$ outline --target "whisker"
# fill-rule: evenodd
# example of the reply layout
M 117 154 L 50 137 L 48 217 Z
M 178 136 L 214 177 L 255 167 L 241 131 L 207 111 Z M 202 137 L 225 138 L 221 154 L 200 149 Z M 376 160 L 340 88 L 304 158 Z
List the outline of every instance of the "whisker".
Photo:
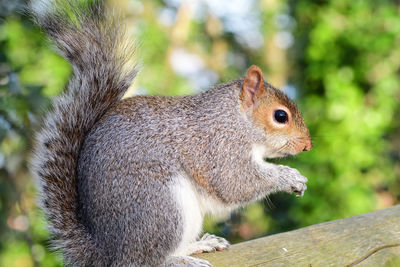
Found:
M 288 146 L 289 142 L 288 140 L 287 142 L 276 151 L 275 152 L 275 153 L 278 152 L 282 151 L 284 149 Z
M 321 135 L 312 135 L 311 137 L 312 139 L 317 138 L 332 138 L 335 136 Z
M 271 210 L 275 209 L 276 207 L 273 203 L 269 196 L 267 195 L 268 196 L 264 197 L 265 203 L 266 203 L 268 208 Z
M 311 138 L 307 137 L 297 137 L 294 139 L 299 140 L 308 140 Z M 314 137 L 311 137 L 312 140 Z

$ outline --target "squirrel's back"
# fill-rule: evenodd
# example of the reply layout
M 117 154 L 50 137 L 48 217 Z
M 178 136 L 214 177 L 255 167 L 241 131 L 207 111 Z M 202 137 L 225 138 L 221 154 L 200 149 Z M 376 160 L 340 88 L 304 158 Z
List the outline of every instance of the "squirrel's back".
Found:
M 65 92 L 53 102 L 53 109 L 44 120 L 42 129 L 36 136 L 37 142 L 32 163 L 33 172 L 38 182 L 42 207 L 48 218 L 50 231 L 55 237 L 55 247 L 61 249 L 68 264 L 76 265 L 104 265 L 104 252 L 99 250 L 96 243 L 78 217 L 77 210 L 76 173 L 78 156 L 86 134 L 101 117 L 115 102 L 120 100 L 137 74 L 137 69 L 131 62 L 134 47 L 123 38 L 124 33 L 117 21 L 108 14 L 101 1 L 56 1 L 32 1 L 31 6 L 32 14 L 37 23 L 54 41 L 59 51 L 71 64 L 74 72 Z
M 109 109 L 87 134 L 79 156 L 77 172 L 78 210 L 82 222 L 97 242 L 102 251 L 107 251 L 111 262 L 129 263 L 129 255 L 133 255 L 136 266 L 159 266 L 165 260 L 165 256 L 178 250 L 177 246 L 184 235 L 182 227 L 184 220 L 182 212 L 179 208 L 174 190 L 185 179 L 191 184 L 207 182 L 205 176 L 202 182 L 199 173 L 196 181 L 189 181 L 196 164 L 206 163 L 205 159 L 197 163 L 198 154 L 206 153 L 218 143 L 225 144 L 225 151 L 234 155 L 247 144 L 244 140 L 239 145 L 230 139 L 245 139 L 248 133 L 237 104 L 242 80 L 237 80 L 197 95 L 174 97 L 150 96 L 137 96 L 120 101 Z M 190 191 L 183 201 L 188 202 L 197 193 Z M 202 216 L 196 209 L 192 216 Z M 156 244 L 158 249 L 148 249 Z M 197 229 L 191 234 L 197 235 Z M 166 252 L 161 256 L 160 251 Z

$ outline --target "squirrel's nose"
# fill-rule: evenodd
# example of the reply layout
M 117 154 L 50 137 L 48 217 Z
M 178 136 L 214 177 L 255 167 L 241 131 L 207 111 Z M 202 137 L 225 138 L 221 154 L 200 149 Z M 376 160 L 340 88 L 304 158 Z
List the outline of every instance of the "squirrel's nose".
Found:
M 303 150 L 304 151 L 310 151 L 312 149 L 313 145 L 311 139 L 310 140 L 308 144 L 307 143 Z

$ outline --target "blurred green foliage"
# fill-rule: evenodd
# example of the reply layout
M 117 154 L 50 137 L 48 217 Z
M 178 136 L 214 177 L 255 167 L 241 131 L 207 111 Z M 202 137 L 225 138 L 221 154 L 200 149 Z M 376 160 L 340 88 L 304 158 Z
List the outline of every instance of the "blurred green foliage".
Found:
M 226 222 L 217 224 L 213 218 L 206 218 L 205 229 L 222 235 L 234 242 L 366 212 L 396 204 L 400 198 L 400 114 L 399 110 L 400 90 L 400 7 L 398 1 L 380 0 L 329 1 L 283 0 L 243 1 L 250 9 L 242 8 L 243 24 L 255 19 L 249 31 L 233 27 L 239 15 L 221 11 L 229 10 L 227 6 L 215 7 L 208 0 L 196 8 L 186 2 L 153 0 L 117 0 L 108 2 L 124 11 L 129 31 L 139 42 L 138 57 L 144 66 L 132 92 L 175 95 L 192 93 L 213 84 L 241 76 L 251 64 L 258 64 L 265 72 L 267 80 L 286 90 L 288 94 L 295 97 L 303 113 L 314 140 L 314 149 L 295 158 L 274 161 L 298 168 L 309 179 L 307 192 L 302 199 L 285 194 L 275 194 L 236 213 Z M 49 249 L 49 239 L 41 213 L 35 205 L 35 188 L 28 169 L 29 156 L 33 141 L 33 131 L 39 127 L 40 119 L 49 107 L 51 98 L 62 91 L 71 73 L 69 64 L 51 49 L 52 45 L 21 10 L 25 1 L 1 1 L 0 6 L 0 266 L 60 266 L 62 261 Z

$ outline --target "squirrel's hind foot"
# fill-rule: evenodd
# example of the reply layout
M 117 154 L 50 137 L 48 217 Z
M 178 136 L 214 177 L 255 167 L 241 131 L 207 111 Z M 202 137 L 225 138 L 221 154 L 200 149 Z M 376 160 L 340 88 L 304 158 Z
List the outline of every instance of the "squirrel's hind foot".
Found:
M 172 257 L 168 257 L 166 262 L 165 267 L 212 267 L 212 266 L 208 261 L 201 259 L 188 256 L 170 256 Z
M 213 235 L 207 233 L 206 232 L 201 239 L 195 242 L 190 245 L 190 253 L 188 254 L 199 254 L 204 252 L 208 252 L 219 251 L 227 249 L 230 247 L 230 243 L 225 239 L 224 238 Z

